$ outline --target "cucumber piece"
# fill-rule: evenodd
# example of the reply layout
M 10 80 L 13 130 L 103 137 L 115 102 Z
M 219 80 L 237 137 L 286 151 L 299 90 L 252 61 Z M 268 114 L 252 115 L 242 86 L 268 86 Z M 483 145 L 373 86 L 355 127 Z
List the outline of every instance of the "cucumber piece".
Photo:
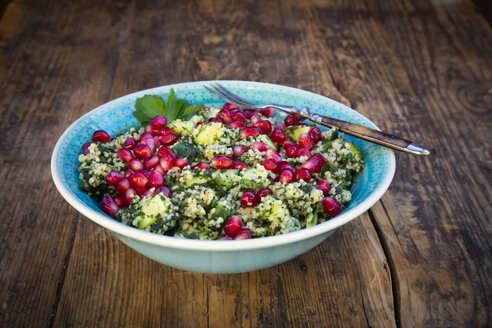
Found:
M 284 130 L 288 138 L 296 142 L 297 143 L 299 139 L 299 136 L 304 133 L 308 133 L 309 131 L 314 125 L 299 125 L 297 126 L 290 126 L 288 127 Z
M 353 142 L 351 142 L 345 145 L 345 147 L 353 153 L 358 159 L 362 161 L 363 159 L 363 155 L 361 151 L 357 148 Z
M 265 187 L 269 184 L 268 177 L 268 172 L 260 164 L 260 167 L 254 168 L 247 168 L 241 171 L 241 183 L 245 189 L 252 189 L 257 190 Z
M 224 132 L 224 125 L 220 123 L 214 123 L 204 123 L 200 125 L 199 130 L 197 134 L 194 139 L 195 144 L 202 145 L 212 144 L 220 139 Z
M 239 174 L 240 170 L 236 169 L 232 169 L 228 170 L 219 170 L 217 171 L 214 179 L 216 183 L 220 186 L 226 188 L 224 189 L 229 189 L 233 187 L 235 179 Z
M 187 136 L 191 135 L 192 132 L 195 125 L 196 124 L 192 121 L 184 121 L 180 119 L 177 119 L 168 124 L 168 127 L 181 136 Z

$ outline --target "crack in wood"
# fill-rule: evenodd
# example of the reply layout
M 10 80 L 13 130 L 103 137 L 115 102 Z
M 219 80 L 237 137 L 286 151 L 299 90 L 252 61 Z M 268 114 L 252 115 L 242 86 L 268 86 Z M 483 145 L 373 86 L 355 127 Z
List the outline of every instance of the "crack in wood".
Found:
M 401 312 L 401 291 L 400 291 L 398 278 L 396 272 L 396 266 L 386 239 L 384 237 L 384 233 L 381 228 L 378 224 L 374 214 L 370 208 L 368 214 L 370 218 L 375 230 L 386 259 L 388 264 L 388 269 L 390 274 L 391 280 L 394 310 L 395 322 L 398 328 L 403 327 L 402 323 Z

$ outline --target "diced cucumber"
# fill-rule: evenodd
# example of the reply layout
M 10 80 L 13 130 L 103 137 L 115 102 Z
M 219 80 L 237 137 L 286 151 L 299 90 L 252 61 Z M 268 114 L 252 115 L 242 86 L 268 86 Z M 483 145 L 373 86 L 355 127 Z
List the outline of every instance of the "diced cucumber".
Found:
M 296 142 L 298 142 L 299 138 L 300 135 L 304 133 L 308 133 L 309 131 L 313 126 L 314 125 L 300 125 L 296 126 L 290 126 L 288 127 L 284 130 L 288 138 Z
M 233 187 L 235 179 L 238 175 L 240 171 L 237 169 L 232 169 L 230 170 L 218 170 L 214 179 L 217 184 L 222 187 L 229 189 Z
M 252 189 L 257 190 L 266 187 L 268 184 L 268 171 L 261 166 L 256 168 L 247 168 L 241 171 L 241 183 L 245 189 Z
M 194 139 L 195 144 L 202 145 L 211 144 L 219 140 L 221 136 L 222 136 L 224 132 L 224 128 L 223 124 L 219 123 L 205 123 L 201 124 L 198 132 Z

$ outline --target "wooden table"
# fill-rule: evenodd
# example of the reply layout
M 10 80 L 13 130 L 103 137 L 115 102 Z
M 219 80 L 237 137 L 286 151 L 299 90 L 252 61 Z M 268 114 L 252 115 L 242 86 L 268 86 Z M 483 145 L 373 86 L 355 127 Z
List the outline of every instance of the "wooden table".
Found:
M 0 1 L 3 12 L 0 22 L 0 183 L 0 327 L 68 326 L 259 327 L 269 326 L 324 327 L 478 327 L 492 326 L 492 184 L 492 29 L 470 1 L 265 1 L 106 1 L 13 1 Z M 256 272 L 233 275 L 208 275 L 186 272 L 155 263 L 123 245 L 107 231 L 80 215 L 57 192 L 50 174 L 50 155 L 56 141 L 68 124 L 95 107 L 117 97 L 146 88 L 179 82 L 212 79 L 233 79 L 263 81 L 288 85 L 322 94 L 348 105 L 377 123 L 383 129 L 422 143 L 432 149 L 432 156 L 424 158 L 398 153 L 395 179 L 386 194 L 367 213 L 336 231 L 334 235 L 315 249 L 284 264 Z

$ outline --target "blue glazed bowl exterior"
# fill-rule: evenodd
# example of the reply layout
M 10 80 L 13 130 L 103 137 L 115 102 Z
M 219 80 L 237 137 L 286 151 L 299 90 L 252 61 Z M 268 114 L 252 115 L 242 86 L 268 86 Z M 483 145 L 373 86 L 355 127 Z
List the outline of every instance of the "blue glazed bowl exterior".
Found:
M 186 99 L 192 103 L 203 103 L 209 106 L 222 106 L 223 102 L 206 90 L 203 85 L 215 81 L 204 81 L 178 84 L 149 89 L 118 98 L 95 109 L 74 122 L 63 134 L 58 141 L 52 154 L 51 169 L 55 184 L 62 195 L 72 206 L 85 216 L 108 229 L 125 244 L 155 261 L 185 270 L 208 273 L 234 273 L 252 271 L 281 263 L 297 256 L 316 246 L 325 239 L 338 227 L 354 219 L 375 203 L 389 187 L 395 171 L 395 158 L 392 150 L 349 136 L 345 137 L 354 142 L 364 155 L 366 166 L 352 188 L 352 200 L 344 211 L 334 219 L 307 229 L 283 235 L 239 241 L 213 241 L 189 240 L 153 234 L 130 227 L 120 223 L 100 211 L 96 202 L 79 189 L 77 166 L 82 144 L 89 141 L 93 132 L 100 129 L 104 130 L 113 136 L 139 124 L 131 114 L 136 99 L 146 94 L 167 95 L 172 87 L 175 91 L 177 96 Z M 314 112 L 374 128 L 378 128 L 365 117 L 351 109 L 331 99 L 298 89 L 278 85 L 254 82 L 236 81 L 218 81 L 225 87 L 251 101 L 262 104 L 273 103 L 293 105 L 299 108 L 307 106 Z

